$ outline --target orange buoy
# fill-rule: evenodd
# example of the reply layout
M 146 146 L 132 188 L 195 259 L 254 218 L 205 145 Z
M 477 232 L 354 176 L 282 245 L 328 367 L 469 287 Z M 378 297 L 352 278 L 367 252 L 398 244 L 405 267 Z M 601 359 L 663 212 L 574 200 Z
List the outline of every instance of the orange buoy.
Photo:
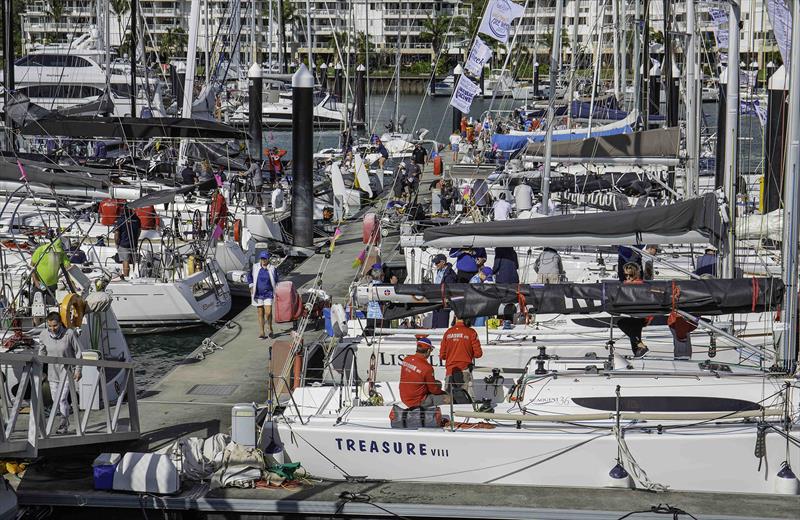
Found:
M 243 225 L 241 219 L 235 219 L 233 225 L 233 237 L 235 242 L 241 247 L 242 245 L 242 227 Z

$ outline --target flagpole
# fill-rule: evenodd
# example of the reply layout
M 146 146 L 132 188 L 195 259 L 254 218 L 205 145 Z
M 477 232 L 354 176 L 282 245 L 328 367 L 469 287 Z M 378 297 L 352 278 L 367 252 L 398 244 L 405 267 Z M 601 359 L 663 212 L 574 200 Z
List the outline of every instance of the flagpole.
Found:
M 561 40 L 561 34 L 563 7 L 563 0 L 556 0 L 555 24 L 553 38 L 553 46 L 551 50 L 550 77 L 550 98 L 548 106 L 548 112 L 545 142 L 545 147 L 544 168 L 541 185 L 542 201 L 540 211 L 543 215 L 549 214 L 550 184 L 551 165 L 552 153 L 552 142 L 553 128 L 555 117 L 555 95 Z

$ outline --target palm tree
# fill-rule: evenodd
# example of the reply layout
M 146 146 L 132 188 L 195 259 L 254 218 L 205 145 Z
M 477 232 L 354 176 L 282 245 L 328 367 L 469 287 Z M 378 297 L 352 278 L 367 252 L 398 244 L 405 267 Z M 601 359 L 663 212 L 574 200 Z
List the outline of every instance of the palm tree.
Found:
M 110 0 L 110 4 L 112 9 L 116 15 L 118 23 L 118 27 L 120 38 L 121 46 L 122 44 L 123 37 L 122 20 L 122 16 L 129 12 L 130 8 L 130 0 Z
M 53 22 L 57 24 L 60 23 L 63 17 L 65 8 L 65 4 L 64 0 L 48 0 L 46 10 L 47 14 L 52 18 Z
M 169 28 L 159 42 L 159 56 L 167 60 L 170 56 L 177 56 L 182 55 L 185 51 L 186 46 L 188 42 L 188 36 L 183 28 L 179 26 L 174 28 Z
M 463 5 L 469 8 L 469 15 L 465 18 L 458 17 L 453 22 L 454 32 L 460 39 L 470 42 L 477 33 L 480 24 L 487 0 L 464 0 Z
M 422 30 L 419 37 L 424 42 L 430 42 L 434 56 L 438 56 L 445 41 L 451 26 L 451 17 L 445 16 L 433 16 L 428 15 L 427 19 L 422 22 Z

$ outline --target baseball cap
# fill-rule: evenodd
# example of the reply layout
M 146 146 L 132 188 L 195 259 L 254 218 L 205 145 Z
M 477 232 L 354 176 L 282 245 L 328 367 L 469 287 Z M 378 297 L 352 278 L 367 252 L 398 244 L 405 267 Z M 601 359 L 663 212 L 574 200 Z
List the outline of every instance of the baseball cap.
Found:
M 383 265 L 380 263 L 376 263 L 371 266 L 371 269 L 376 270 L 381 270 L 383 269 Z
M 434 348 L 432 344 L 431 340 L 426 337 L 422 337 L 424 338 L 418 338 L 416 344 L 418 349 L 422 348 L 426 348 L 430 350 Z
M 482 273 L 488 276 L 491 276 L 493 273 L 493 271 L 490 267 L 486 266 L 481 269 L 481 271 Z
M 439 254 L 435 255 L 432 260 L 432 264 L 436 264 L 442 261 L 446 261 L 447 257 L 443 254 Z
M 262 251 L 259 255 L 259 259 L 267 259 L 267 261 L 270 257 L 270 253 L 266 251 Z

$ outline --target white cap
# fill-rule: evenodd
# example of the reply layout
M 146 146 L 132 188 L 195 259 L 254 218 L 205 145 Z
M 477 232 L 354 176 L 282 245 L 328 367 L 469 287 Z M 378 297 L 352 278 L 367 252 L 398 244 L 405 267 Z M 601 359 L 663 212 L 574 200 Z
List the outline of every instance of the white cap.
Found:
M 336 71 L 337 70 L 341 70 L 343 68 L 340 62 L 337 62 L 335 66 Z
M 360 63 L 356 69 L 357 72 L 362 72 L 366 70 L 364 65 Z
M 314 88 L 314 78 L 304 63 L 300 65 L 295 73 L 292 78 L 292 88 Z
M 464 70 L 460 63 L 456 65 L 453 72 L 454 75 L 462 75 L 464 72 Z
M 320 69 L 327 69 L 328 67 L 328 65 L 327 64 L 323 62 L 320 66 Z
M 262 76 L 262 69 L 259 63 L 253 63 L 249 69 L 248 72 L 248 78 L 261 78 Z

